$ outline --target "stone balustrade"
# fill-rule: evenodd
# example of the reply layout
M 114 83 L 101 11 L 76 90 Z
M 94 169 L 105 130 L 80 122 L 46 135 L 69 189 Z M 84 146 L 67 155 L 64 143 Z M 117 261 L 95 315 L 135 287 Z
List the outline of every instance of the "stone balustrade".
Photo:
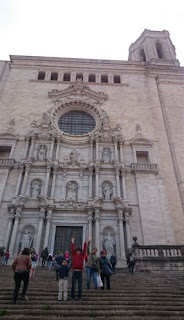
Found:
M 171 270 L 184 270 L 184 245 L 165 245 L 145 246 L 141 246 L 136 243 L 136 245 L 133 245 L 132 250 L 133 250 L 136 262 L 136 269 L 139 270 L 144 271 L 151 270 L 149 271 Z
M 12 167 L 14 165 L 15 161 L 16 160 L 12 159 L 6 158 L 8 159 L 4 158 L 0 158 L 0 167 Z
M 132 163 L 131 166 L 132 171 L 135 172 L 139 172 L 154 173 L 158 173 L 158 164 L 146 163 Z

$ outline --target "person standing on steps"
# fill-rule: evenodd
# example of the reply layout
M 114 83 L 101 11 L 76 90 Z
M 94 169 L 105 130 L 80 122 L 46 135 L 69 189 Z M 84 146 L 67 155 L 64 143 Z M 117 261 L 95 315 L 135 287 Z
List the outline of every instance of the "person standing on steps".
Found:
M 75 293 L 76 281 L 78 281 L 78 300 L 80 301 L 82 297 L 82 274 L 85 256 L 86 254 L 86 241 L 84 244 L 83 250 L 80 248 L 76 248 L 75 250 L 75 238 L 72 237 L 71 239 L 71 243 L 72 261 L 72 267 L 73 271 L 72 276 L 72 281 L 71 296 L 71 300 L 74 300 L 75 296 Z
M 133 274 L 134 272 L 135 260 L 132 254 L 130 254 L 127 260 L 127 261 L 129 272 Z
M 117 261 L 115 254 L 112 254 L 111 259 L 110 257 L 110 262 L 112 266 L 112 270 L 114 274 L 115 272 L 115 268 Z
M 48 258 L 49 253 L 48 252 L 48 248 L 47 247 L 42 251 L 41 255 L 42 261 L 42 267 L 44 267 L 46 262 Z
M 107 254 L 106 250 L 102 250 L 101 253 L 100 262 L 101 276 L 102 284 L 103 282 L 103 287 L 101 287 L 101 290 L 104 290 L 105 280 L 106 278 L 106 282 L 107 290 L 110 290 L 110 277 L 113 273 L 111 264 L 110 263 L 109 259 L 106 258 Z
M 29 282 L 29 273 L 31 266 L 30 250 L 29 248 L 24 248 L 21 255 L 17 256 L 12 265 L 12 268 L 14 272 L 15 290 L 14 288 L 13 303 L 15 304 L 17 303 L 17 299 L 21 283 L 22 280 L 24 284 L 22 294 L 22 299 L 27 300 L 29 300 L 26 294 Z
M 87 280 L 87 288 L 89 291 L 90 287 L 91 275 L 93 278 L 93 280 L 95 289 L 97 289 L 97 272 L 98 274 L 100 272 L 100 268 L 99 257 L 96 256 L 97 249 L 96 247 L 92 248 L 92 252 L 90 254 L 90 245 L 92 238 L 89 238 L 87 250 L 87 260 L 86 264 Z
M 5 263 L 7 265 L 10 255 L 9 251 L 7 250 L 4 256 L 4 259 L 2 264 L 4 267 Z
M 59 284 L 58 297 L 58 301 L 62 301 L 63 298 L 63 301 L 67 301 L 68 293 L 68 277 L 69 269 L 67 260 L 64 258 L 61 263 L 59 270 L 58 268 Z

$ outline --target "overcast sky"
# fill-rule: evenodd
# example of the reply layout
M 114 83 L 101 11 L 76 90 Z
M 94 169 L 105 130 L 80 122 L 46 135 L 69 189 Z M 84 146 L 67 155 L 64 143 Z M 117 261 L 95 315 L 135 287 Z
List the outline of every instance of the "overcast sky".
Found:
M 144 29 L 157 30 L 169 30 L 171 39 L 176 48 L 176 53 L 181 65 L 184 66 L 184 0 L 94 0 L 0 0 L 0 60 L 9 60 L 9 55 L 24 55 L 62 57 L 87 58 L 96 59 L 109 59 L 128 60 L 128 51 L 130 44 L 138 38 Z

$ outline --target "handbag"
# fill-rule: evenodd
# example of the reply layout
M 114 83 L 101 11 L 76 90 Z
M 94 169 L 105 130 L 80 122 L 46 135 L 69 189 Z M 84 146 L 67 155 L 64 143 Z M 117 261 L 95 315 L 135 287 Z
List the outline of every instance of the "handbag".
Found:
M 102 283 L 101 277 L 99 273 L 97 273 L 97 286 L 98 288 L 103 287 L 103 281 Z

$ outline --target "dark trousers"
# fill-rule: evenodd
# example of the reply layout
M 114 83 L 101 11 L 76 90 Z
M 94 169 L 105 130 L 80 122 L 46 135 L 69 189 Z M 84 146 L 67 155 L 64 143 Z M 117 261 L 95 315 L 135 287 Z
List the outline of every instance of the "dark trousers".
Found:
M 28 289 L 29 279 L 29 271 L 25 271 L 21 272 L 15 272 L 14 275 L 15 286 L 13 299 L 15 303 L 17 300 L 17 299 L 21 283 L 22 280 L 24 284 L 23 286 L 22 295 L 22 296 L 26 295 L 27 287 Z
M 72 278 L 72 282 L 71 295 L 71 299 L 74 299 L 75 297 L 75 291 L 76 283 L 78 280 L 78 299 L 81 299 L 82 295 L 82 271 L 73 271 Z
M 104 290 L 105 282 L 105 278 L 106 280 L 107 291 L 108 290 L 110 290 L 110 276 L 104 273 L 101 273 L 101 279 L 103 283 L 103 288 L 102 286 L 101 290 Z
M 47 258 L 46 257 L 42 257 L 42 267 L 44 267 L 47 260 Z
M 114 272 L 115 274 L 115 269 L 116 263 L 111 263 L 112 267 L 113 274 Z
M 128 267 L 131 274 L 132 273 L 134 272 L 134 264 L 129 263 Z

